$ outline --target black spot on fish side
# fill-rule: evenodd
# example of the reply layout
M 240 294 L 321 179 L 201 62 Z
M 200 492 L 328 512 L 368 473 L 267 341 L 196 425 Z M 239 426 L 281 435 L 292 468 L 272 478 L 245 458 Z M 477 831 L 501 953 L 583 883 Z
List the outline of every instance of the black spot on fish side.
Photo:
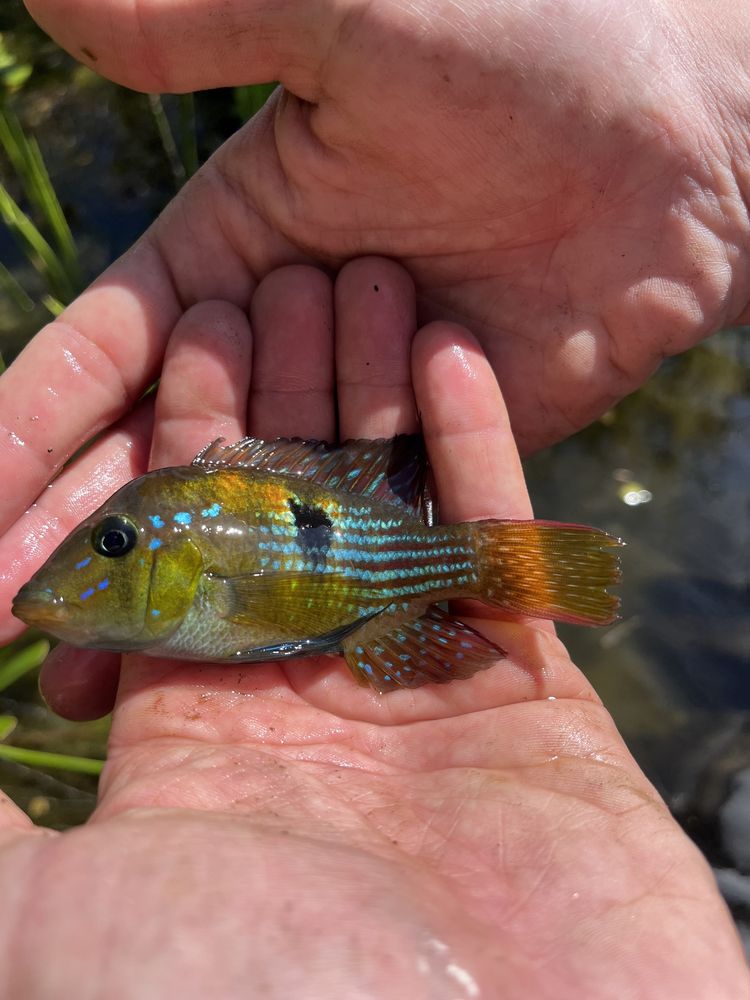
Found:
M 392 442 L 387 474 L 388 484 L 393 493 L 407 505 L 411 505 L 424 492 L 426 480 L 427 456 L 424 441 L 418 434 L 403 434 L 395 437 Z
M 333 532 L 333 523 L 323 508 L 298 502 L 295 498 L 290 497 L 288 503 L 294 517 L 298 535 L 298 541 L 304 553 L 310 557 L 316 567 L 325 563 L 326 554 L 330 546 Z

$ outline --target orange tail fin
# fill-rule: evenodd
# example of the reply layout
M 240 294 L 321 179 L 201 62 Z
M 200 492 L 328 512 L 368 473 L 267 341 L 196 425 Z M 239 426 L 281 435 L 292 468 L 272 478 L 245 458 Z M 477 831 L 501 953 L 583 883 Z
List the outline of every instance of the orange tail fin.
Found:
M 607 587 L 620 581 L 620 564 L 615 549 L 623 544 L 620 540 L 600 530 L 583 526 L 542 521 L 488 521 L 474 523 L 480 575 L 479 589 L 481 598 L 492 604 L 519 614 L 581 624 L 606 625 L 617 618 L 619 598 L 608 593 Z

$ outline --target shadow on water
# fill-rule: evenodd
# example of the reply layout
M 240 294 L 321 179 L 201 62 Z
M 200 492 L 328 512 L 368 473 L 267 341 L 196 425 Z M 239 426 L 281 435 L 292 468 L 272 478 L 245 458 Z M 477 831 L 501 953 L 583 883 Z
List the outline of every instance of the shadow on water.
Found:
M 727 331 L 680 357 L 668 360 L 652 380 L 591 428 L 525 462 L 537 516 L 595 524 L 625 538 L 622 621 L 596 632 L 561 627 L 561 634 L 606 703 L 633 752 L 682 823 L 719 871 L 722 886 L 742 926 L 750 913 L 749 862 L 738 845 L 750 840 L 750 627 L 748 594 L 750 563 L 750 349 L 745 330 Z M 19 64 L 34 67 L 29 82 L 12 95 L 15 111 L 38 140 L 75 235 L 85 276 L 91 278 L 135 240 L 175 191 L 176 179 L 148 99 L 112 86 L 73 63 L 32 26 L 17 0 L 10 0 L 0 11 L 0 35 Z M 59 827 L 82 821 L 94 802 L 94 781 L 70 775 L 51 777 L 3 762 L 0 783 L 39 820 Z M 96 756 L 102 750 L 104 730 L 63 724 L 44 709 L 32 684 L 11 688 L 0 711 L 19 716 L 19 743 L 79 748 Z M 196 96 L 196 142 L 201 160 L 252 110 L 249 93 L 219 91 Z M 48 317 L 41 305 L 20 312 L 0 301 L 0 349 L 8 359 Z M 37 299 L 38 278 L 6 230 L 0 225 L 0 259 Z M 166 118 L 175 124 L 176 108 L 165 98 Z

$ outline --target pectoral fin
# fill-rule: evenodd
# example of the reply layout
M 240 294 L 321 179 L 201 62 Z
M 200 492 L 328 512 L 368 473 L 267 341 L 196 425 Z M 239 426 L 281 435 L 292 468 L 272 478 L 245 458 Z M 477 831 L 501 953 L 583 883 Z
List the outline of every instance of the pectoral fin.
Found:
M 224 616 L 238 625 L 253 626 L 262 623 L 277 625 L 293 640 L 330 633 L 345 623 L 355 622 L 372 612 L 380 612 L 383 608 L 382 595 L 341 574 L 324 573 L 297 573 L 285 572 L 222 578 L 227 591 L 227 608 Z

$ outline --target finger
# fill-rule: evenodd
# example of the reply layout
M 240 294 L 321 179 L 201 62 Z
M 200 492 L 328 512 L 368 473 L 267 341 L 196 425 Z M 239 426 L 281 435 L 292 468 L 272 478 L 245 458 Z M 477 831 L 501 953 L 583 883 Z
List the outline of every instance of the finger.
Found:
M 50 652 L 41 669 L 39 680 L 41 692 L 52 711 L 64 718 L 74 721 L 88 721 L 100 718 L 113 710 L 119 681 L 121 658 L 119 654 L 77 648 L 61 643 Z
M 15 489 L 0 492 L 0 534 L 17 518 L 70 456 L 99 432 L 123 415 L 157 376 L 169 337 L 187 304 L 219 298 L 247 308 L 257 275 L 268 270 L 270 260 L 300 256 L 256 213 L 251 197 L 241 197 L 223 175 L 219 156 L 205 165 L 166 209 L 146 235 L 69 306 L 60 317 L 38 334 L 0 379 L 0 479 L 12 474 Z
M 294 435 L 330 441 L 334 439 L 336 424 L 334 396 L 333 315 L 333 293 L 330 279 L 319 269 L 301 265 L 293 265 L 273 271 L 261 281 L 251 302 L 251 320 L 254 333 L 253 374 L 249 407 L 249 429 L 253 435 L 264 438 Z
M 115 0 L 25 0 L 30 13 L 55 40 L 77 58 L 108 77 L 133 89 L 155 92 L 178 92 L 282 79 L 303 97 L 315 53 L 324 51 L 324 40 L 332 37 L 336 27 L 328 24 L 336 14 L 336 4 L 280 3 L 276 0 L 242 0 L 229 4 L 206 0 L 185 4 L 164 0 L 140 6 Z
M 230 444 L 244 436 L 251 366 L 252 340 L 248 319 L 242 310 L 227 302 L 204 302 L 190 308 L 177 323 L 168 345 L 156 401 L 150 468 L 187 463 L 208 443 L 218 437 L 224 437 Z
M 146 471 L 153 423 L 153 402 L 149 399 L 144 401 L 112 431 L 104 435 L 50 485 L 33 505 L 0 540 L 0 642 L 6 641 L 23 631 L 24 625 L 10 615 L 11 600 L 20 588 L 72 530 L 126 482 Z
M 474 337 L 464 328 L 456 324 L 435 322 L 421 329 L 415 339 L 412 354 L 412 371 L 425 439 L 436 482 L 441 521 L 451 523 L 487 518 L 529 519 L 533 514 L 521 463 L 500 389 L 490 364 Z M 467 602 L 466 610 L 482 617 L 511 618 L 502 611 Z M 534 622 L 534 629 L 554 633 L 553 623 L 539 620 Z
M 339 432 L 342 440 L 351 437 L 379 438 L 416 430 L 418 424 L 416 407 L 411 384 L 410 349 L 416 326 L 416 301 L 413 280 L 401 266 L 390 260 L 371 257 L 352 261 L 342 268 L 335 285 L 336 323 L 336 365 L 339 412 Z
M 486 518 L 529 518 L 533 516 L 521 464 L 500 390 L 492 369 L 476 340 L 465 328 L 450 323 L 434 322 L 420 330 L 415 339 L 412 352 L 412 374 L 426 442 L 437 485 L 442 520 L 449 523 Z
M 156 374 L 168 331 L 179 316 L 179 308 L 160 257 L 145 241 L 117 264 L 31 341 L 0 380 L 0 475 L 13 474 L 14 490 L 0 490 L 0 532 L 8 528 L 70 456 L 86 442 L 125 413 Z

